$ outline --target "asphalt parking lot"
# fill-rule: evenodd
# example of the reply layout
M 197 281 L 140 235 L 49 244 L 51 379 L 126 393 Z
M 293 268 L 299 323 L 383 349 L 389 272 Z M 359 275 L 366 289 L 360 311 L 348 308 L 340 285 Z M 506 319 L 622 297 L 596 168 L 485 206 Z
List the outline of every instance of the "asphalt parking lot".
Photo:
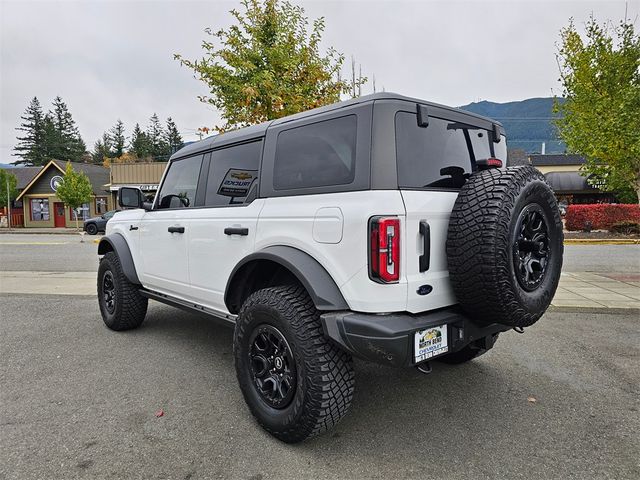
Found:
M 523 335 L 507 331 L 489 354 L 460 367 L 436 364 L 432 375 L 356 362 L 356 393 L 350 414 L 329 434 L 296 446 L 283 444 L 263 432 L 252 419 L 237 387 L 232 358 L 231 331 L 205 318 L 152 303 L 145 324 L 135 332 L 115 333 L 103 327 L 95 298 L 83 296 L 3 294 L 0 303 L 0 479 L 47 478 L 167 478 L 174 479 L 231 478 L 259 480 L 287 478 L 505 478 L 591 478 L 640 479 L 640 315 L 637 310 L 553 310 Z M 15 257 L 23 254 L 25 270 L 93 269 L 92 244 L 84 244 L 67 263 L 49 259 L 45 252 L 64 245 L 35 246 L 0 245 L 1 270 L 16 270 Z M 626 249 L 630 257 L 610 260 L 607 265 L 634 263 L 637 249 Z M 567 255 L 588 263 L 590 254 Z M 605 254 L 592 256 L 599 261 Z

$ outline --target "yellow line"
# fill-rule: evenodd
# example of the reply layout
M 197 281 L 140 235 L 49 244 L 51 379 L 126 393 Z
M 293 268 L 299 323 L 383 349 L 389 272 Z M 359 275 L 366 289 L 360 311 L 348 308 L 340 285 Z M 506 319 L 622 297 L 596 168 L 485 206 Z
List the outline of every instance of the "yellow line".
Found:
M 565 245 L 623 245 L 640 244 L 640 239 L 565 239 L 564 242 Z
M 70 242 L 0 242 L 0 245 L 62 245 L 67 244 Z

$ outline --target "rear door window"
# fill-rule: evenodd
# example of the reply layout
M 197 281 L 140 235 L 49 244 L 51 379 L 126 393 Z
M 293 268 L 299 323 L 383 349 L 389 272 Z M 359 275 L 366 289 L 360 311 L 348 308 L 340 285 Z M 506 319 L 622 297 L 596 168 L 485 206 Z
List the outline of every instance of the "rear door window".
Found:
M 213 152 L 210 165 L 205 202 L 205 206 L 220 206 L 240 204 L 244 202 L 252 187 L 257 183 L 259 167 L 262 151 L 262 141 L 254 141 L 254 142 L 227 147 Z
M 274 167 L 273 185 L 275 190 L 281 190 L 349 184 L 353 182 L 355 174 L 357 115 L 349 115 L 281 131 L 277 137 Z

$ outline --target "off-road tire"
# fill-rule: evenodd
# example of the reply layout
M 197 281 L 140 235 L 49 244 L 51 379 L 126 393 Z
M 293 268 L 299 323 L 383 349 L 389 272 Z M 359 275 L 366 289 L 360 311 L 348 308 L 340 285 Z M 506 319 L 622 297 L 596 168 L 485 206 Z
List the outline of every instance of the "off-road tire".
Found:
M 242 306 L 237 319 L 234 334 L 234 353 L 237 378 L 246 403 L 259 424 L 270 434 L 287 443 L 296 443 L 320 434 L 336 425 L 347 412 L 352 400 L 354 389 L 354 370 L 351 356 L 324 337 L 318 312 L 306 291 L 298 285 L 265 288 L 250 295 Z M 296 382 L 293 397 L 286 406 L 275 408 L 267 403 L 255 385 L 250 363 L 251 336 L 254 330 L 265 325 L 274 327 L 283 335 L 292 351 L 296 370 Z
M 98 232 L 98 228 L 96 224 L 94 223 L 88 223 L 85 228 L 86 232 L 90 235 L 96 235 Z
M 471 318 L 485 324 L 496 323 L 514 327 L 528 327 L 540 318 L 548 307 L 555 293 L 561 273 L 563 246 L 562 222 L 554 194 L 541 173 L 533 167 L 523 166 L 481 171 L 473 174 L 461 189 L 451 213 L 446 248 L 451 285 L 458 301 Z M 516 228 L 520 224 L 522 215 L 534 208 L 546 222 L 547 242 L 547 258 L 544 273 L 540 278 L 540 284 L 529 290 L 524 288 L 516 273 L 515 252 L 520 248 Z
M 98 272 L 97 288 L 100 311 L 105 325 L 112 330 L 120 331 L 138 328 L 144 320 L 148 305 L 148 299 L 139 294 L 139 286 L 132 283 L 128 280 L 123 272 L 119 257 L 114 251 L 106 253 L 100 261 Z M 114 292 L 114 307 L 110 309 L 106 302 L 104 281 L 106 275 L 110 275 L 113 280 Z

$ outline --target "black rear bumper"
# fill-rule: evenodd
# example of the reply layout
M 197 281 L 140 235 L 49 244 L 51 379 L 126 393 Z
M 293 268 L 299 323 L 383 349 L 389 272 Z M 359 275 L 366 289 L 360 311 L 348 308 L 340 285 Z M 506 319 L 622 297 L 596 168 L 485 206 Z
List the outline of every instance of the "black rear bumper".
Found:
M 414 366 L 414 335 L 416 331 L 447 324 L 448 344 L 448 352 L 455 352 L 470 344 L 479 349 L 490 349 L 493 345 L 493 336 L 497 333 L 509 330 L 508 326 L 497 324 L 479 325 L 463 314 L 459 308 L 452 307 L 422 314 L 394 313 L 382 315 L 347 311 L 327 312 L 321 315 L 322 323 L 325 335 L 337 342 L 341 347 L 358 357 L 370 361 L 391 366 L 402 367 Z

